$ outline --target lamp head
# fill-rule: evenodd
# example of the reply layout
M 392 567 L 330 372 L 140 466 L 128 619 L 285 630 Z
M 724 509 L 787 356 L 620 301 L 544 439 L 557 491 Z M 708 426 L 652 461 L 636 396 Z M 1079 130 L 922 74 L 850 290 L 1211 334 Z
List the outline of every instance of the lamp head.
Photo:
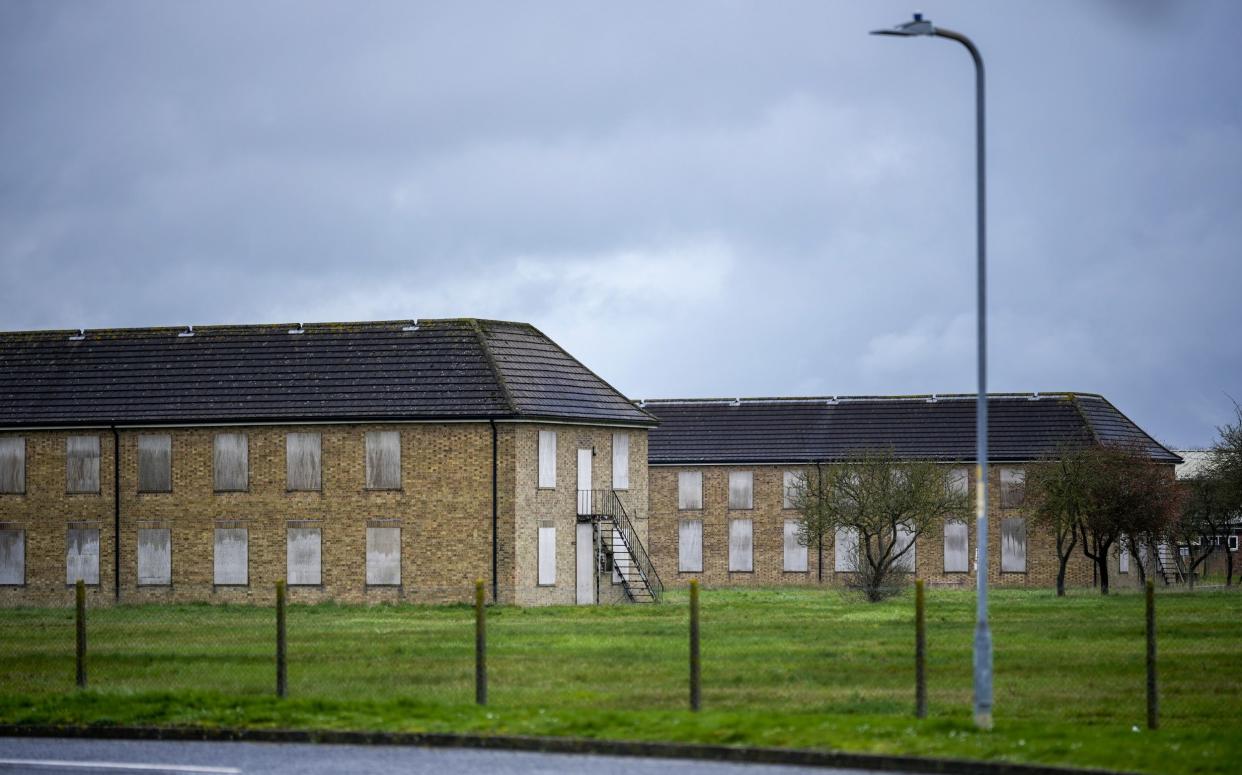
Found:
M 931 21 L 924 19 L 922 13 L 915 12 L 912 20 L 890 28 L 874 30 L 869 34 L 906 37 L 925 36 L 935 35 L 935 28 Z

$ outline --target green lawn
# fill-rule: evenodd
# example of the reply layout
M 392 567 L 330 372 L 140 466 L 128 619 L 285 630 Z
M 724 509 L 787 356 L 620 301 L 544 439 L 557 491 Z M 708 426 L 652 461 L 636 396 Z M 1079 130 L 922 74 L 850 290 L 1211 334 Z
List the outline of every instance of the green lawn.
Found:
M 928 591 L 930 719 L 913 720 L 913 595 L 874 605 L 832 590 L 707 590 L 703 595 L 703 713 L 687 712 L 687 596 L 674 593 L 664 605 L 535 609 L 495 608 L 489 611 L 490 705 L 480 710 L 473 702 L 473 611 L 464 607 L 293 606 L 288 612 L 290 698 L 274 699 L 274 615 L 271 609 L 225 606 L 128 607 L 90 611 L 89 691 L 73 690 L 73 611 L 41 609 L 0 610 L 0 723 L 177 724 L 553 735 L 800 747 L 1057 763 L 1161 773 L 1236 772 L 1235 740 L 1242 731 L 1242 594 L 1215 590 L 1158 596 L 1162 729 L 1145 731 L 1143 598 L 1131 592 L 1104 598 L 1083 591 L 1058 601 L 1049 591 L 995 591 L 991 608 L 995 646 L 995 731 L 977 733 L 970 724 L 973 593 L 957 590 Z

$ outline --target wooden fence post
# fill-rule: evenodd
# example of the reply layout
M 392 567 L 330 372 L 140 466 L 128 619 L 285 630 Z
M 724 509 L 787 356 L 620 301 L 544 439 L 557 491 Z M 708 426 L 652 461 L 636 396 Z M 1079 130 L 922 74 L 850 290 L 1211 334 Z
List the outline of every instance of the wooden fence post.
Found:
M 699 602 L 699 581 L 695 579 L 690 582 L 690 651 L 689 655 L 690 663 L 690 710 L 696 712 L 701 709 L 701 664 L 700 641 Z
M 86 688 L 87 684 L 86 656 L 87 648 L 86 613 L 86 593 L 84 581 L 80 579 L 75 584 L 75 600 L 76 614 L 75 618 L 76 634 L 76 684 L 78 688 Z
M 926 717 L 927 713 L 926 660 L 926 629 L 925 606 L 925 591 L 923 578 L 915 581 L 916 635 L 915 651 L 916 671 L 916 717 L 921 719 Z
M 475 645 L 476 667 L 475 673 L 476 691 L 476 703 L 481 706 L 486 706 L 488 689 L 487 682 L 486 653 L 486 624 L 484 583 L 480 578 L 475 584 L 475 609 L 476 631 Z
M 286 618 L 286 582 L 282 580 L 276 582 L 276 692 L 278 697 L 283 698 L 287 696 L 287 655 Z
M 1158 692 L 1156 658 L 1156 631 L 1154 581 L 1149 577 L 1146 582 L 1146 662 L 1147 728 L 1155 731 L 1158 727 Z

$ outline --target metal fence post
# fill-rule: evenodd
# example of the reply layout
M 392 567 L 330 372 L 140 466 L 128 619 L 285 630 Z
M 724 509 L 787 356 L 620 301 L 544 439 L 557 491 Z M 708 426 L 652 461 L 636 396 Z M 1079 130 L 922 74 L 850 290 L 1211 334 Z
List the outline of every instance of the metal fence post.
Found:
M 475 590 L 475 612 L 476 628 L 475 649 L 476 663 L 475 668 L 476 696 L 476 703 L 481 706 L 487 705 L 487 699 L 486 636 L 486 618 L 484 600 L 484 583 L 481 579 L 476 581 Z
M 76 614 L 75 618 L 76 636 L 76 684 L 78 688 L 86 688 L 87 684 L 86 658 L 87 644 L 86 617 L 86 593 L 84 581 L 80 579 L 75 584 L 75 596 Z
M 276 582 L 276 693 L 278 697 L 283 698 L 287 696 L 287 665 L 286 608 L 286 582 L 282 580 Z
M 1147 721 L 1147 728 L 1153 730 L 1158 729 L 1158 690 L 1156 666 L 1156 631 L 1154 581 L 1149 578 L 1146 582 L 1146 669 Z
M 916 676 L 916 717 L 921 719 L 927 716 L 926 657 L 926 632 L 924 579 L 917 579 L 915 585 L 915 609 L 916 641 L 915 646 Z
M 697 712 L 701 707 L 701 664 L 700 641 L 699 602 L 699 581 L 695 579 L 690 581 L 690 642 L 689 646 L 690 674 L 690 710 Z

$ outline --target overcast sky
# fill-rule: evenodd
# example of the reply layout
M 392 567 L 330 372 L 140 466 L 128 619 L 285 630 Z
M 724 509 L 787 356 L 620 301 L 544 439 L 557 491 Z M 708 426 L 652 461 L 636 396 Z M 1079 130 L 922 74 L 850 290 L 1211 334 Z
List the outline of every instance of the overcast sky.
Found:
M 866 31 L 908 19 L 914 2 L 612 2 L 606 3 L 0 2 L 0 329 L 388 319 L 472 316 L 531 321 L 628 395 L 634 398 L 966 392 L 974 390 L 973 72 L 967 52 L 946 40 L 870 38 Z M 1242 52 L 1237 42 L 1238 6 L 1229 2 L 918 2 L 929 18 L 974 37 L 988 62 L 992 390 L 1101 392 L 1163 442 L 1191 446 L 1209 443 L 1242 394 Z

